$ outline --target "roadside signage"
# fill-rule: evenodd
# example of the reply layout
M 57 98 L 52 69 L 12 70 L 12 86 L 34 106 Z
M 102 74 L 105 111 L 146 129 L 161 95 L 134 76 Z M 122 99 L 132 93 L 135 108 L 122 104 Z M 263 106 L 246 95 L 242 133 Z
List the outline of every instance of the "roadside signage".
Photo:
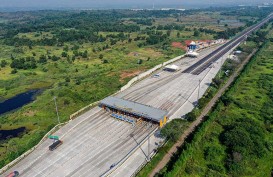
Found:
M 50 134 L 49 139 L 59 140 L 59 138 L 60 137 L 51 135 Z

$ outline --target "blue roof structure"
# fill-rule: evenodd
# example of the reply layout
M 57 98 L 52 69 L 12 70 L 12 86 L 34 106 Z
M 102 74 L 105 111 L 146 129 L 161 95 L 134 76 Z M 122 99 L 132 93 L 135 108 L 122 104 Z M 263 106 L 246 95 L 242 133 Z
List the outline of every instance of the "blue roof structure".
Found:
M 159 123 L 161 119 L 162 121 L 164 118 L 168 113 L 169 112 L 160 109 L 154 108 L 153 107 L 138 103 L 130 101 L 115 97 L 114 97 L 111 96 L 104 99 L 100 102 L 100 106 L 104 106 L 118 110 L 125 112 L 130 113 L 137 116 L 152 120 Z

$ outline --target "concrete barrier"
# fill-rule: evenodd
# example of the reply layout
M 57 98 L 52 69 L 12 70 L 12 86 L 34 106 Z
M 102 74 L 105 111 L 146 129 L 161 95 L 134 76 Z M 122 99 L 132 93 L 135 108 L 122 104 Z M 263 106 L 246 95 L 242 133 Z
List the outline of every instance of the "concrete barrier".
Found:
M 70 115 L 70 120 L 72 120 L 76 117 L 89 110 L 95 106 L 98 105 L 99 101 L 92 103 L 85 107 L 74 113 Z
M 116 94 L 121 92 L 129 88 L 136 82 L 143 79 L 144 78 L 150 75 L 157 70 L 163 67 L 180 59 L 186 56 L 184 55 L 180 55 L 182 56 L 179 56 L 168 61 L 158 65 L 149 70 L 145 72 L 140 74 L 132 79 L 124 86 L 119 90 Z

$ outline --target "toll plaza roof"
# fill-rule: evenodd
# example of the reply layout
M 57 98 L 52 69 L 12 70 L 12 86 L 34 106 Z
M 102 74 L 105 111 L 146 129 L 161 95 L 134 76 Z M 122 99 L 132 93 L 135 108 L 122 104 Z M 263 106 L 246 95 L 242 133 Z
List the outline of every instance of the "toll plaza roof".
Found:
M 153 107 L 138 103 L 130 101 L 115 97 L 114 97 L 111 96 L 104 99 L 100 102 L 100 106 L 104 106 L 115 109 L 125 112 L 130 113 L 134 115 L 142 117 L 159 123 L 161 119 L 162 121 L 164 118 L 168 113 L 169 112 L 160 109 L 154 108 Z

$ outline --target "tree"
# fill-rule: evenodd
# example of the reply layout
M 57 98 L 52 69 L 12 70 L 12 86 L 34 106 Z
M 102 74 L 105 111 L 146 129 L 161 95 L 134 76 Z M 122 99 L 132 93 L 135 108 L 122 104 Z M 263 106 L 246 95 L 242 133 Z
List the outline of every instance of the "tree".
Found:
M 1 64 L 2 69 L 3 68 L 8 64 L 6 61 L 7 60 L 2 60 L 0 66 Z
M 166 36 L 170 36 L 171 35 L 171 31 L 169 29 L 166 34 L 168 35 Z
M 63 51 L 62 53 L 62 57 L 67 57 L 68 53 L 67 55 L 67 52 Z
M 194 31 L 194 36 L 197 37 L 201 36 L 200 35 L 200 32 L 197 30 Z
M 13 69 L 11 72 L 11 74 L 13 74 L 17 73 L 17 69 Z
M 103 57 L 103 54 L 100 54 L 99 57 L 99 59 L 103 59 L 104 55 Z
M 41 55 L 38 61 L 40 63 L 46 63 L 47 61 L 47 59 L 45 55 Z
M 177 32 L 177 36 L 179 39 L 180 35 L 180 32 Z
M 88 57 L 88 53 L 86 49 L 82 54 L 83 59 L 84 58 L 87 58 Z
M 191 122 L 195 121 L 196 119 L 196 115 L 194 111 L 191 112 L 185 115 L 185 119 Z
M 72 57 L 72 58 L 73 63 L 76 59 L 76 56 L 74 54 Z
M 183 131 L 186 127 L 185 120 L 177 119 L 175 119 L 168 123 L 162 128 L 160 132 L 162 136 L 168 139 L 169 139 L 174 142 L 177 141 Z
M 63 50 L 66 52 L 68 52 L 69 49 L 67 45 L 66 45 Z
M 59 57 L 58 57 L 54 55 L 53 55 L 51 59 L 53 60 L 51 61 L 57 61 L 61 58 Z
M 109 61 L 105 59 L 103 60 L 103 64 L 109 63 Z

